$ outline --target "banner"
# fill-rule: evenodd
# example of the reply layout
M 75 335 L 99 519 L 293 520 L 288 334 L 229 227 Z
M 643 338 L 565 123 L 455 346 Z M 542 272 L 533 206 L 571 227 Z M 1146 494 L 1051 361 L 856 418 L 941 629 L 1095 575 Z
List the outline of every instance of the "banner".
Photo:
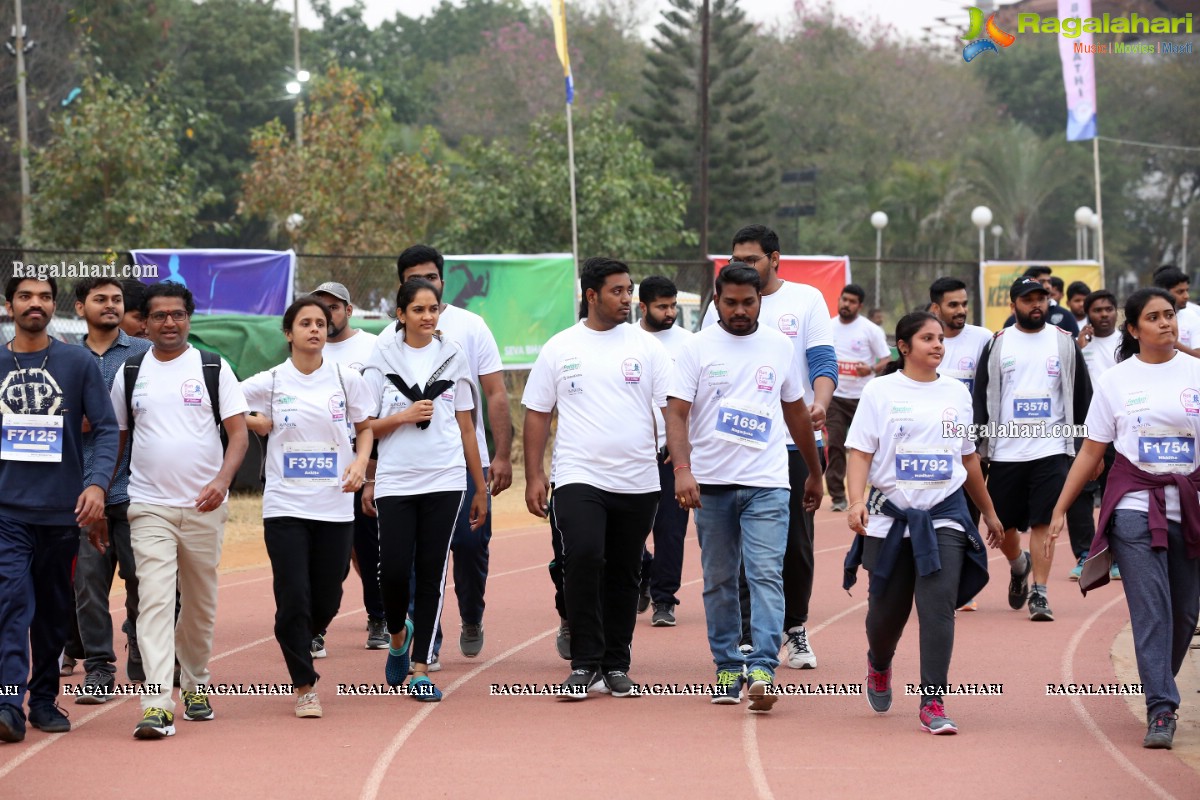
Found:
M 1093 140 L 1097 135 L 1095 71 L 1095 54 L 1091 52 L 1094 38 L 1090 31 L 1083 31 L 1072 38 L 1058 33 L 1058 42 L 1063 71 L 1068 113 L 1066 137 L 1068 141 Z M 1060 20 L 1071 18 L 1085 19 L 1092 16 L 1092 0 L 1058 0 L 1058 16 Z
M 573 79 L 570 66 L 567 38 L 565 0 L 552 0 L 551 4 L 552 20 L 555 39 L 556 52 L 563 67 L 564 72 L 566 96 L 566 104 L 572 104 L 574 94 Z
M 135 250 L 131 252 L 134 263 L 141 265 L 157 264 L 158 278 L 142 278 L 144 283 L 172 282 L 181 284 L 190 290 L 194 297 L 197 314 L 231 314 L 282 315 L 293 299 L 293 287 L 296 264 L 295 253 L 290 250 L 286 252 L 255 250 L 214 249 L 210 250 Z
M 819 290 L 824 298 L 831 317 L 836 316 L 841 291 L 851 280 L 850 262 L 848 256 L 801 256 L 781 255 L 777 272 L 778 276 L 783 280 L 810 285 Z M 714 277 L 729 261 L 729 256 L 713 256 L 708 257 L 715 264 Z
M 1034 265 L 1051 267 L 1053 276 L 1063 279 L 1065 288 L 1075 281 L 1082 281 L 1093 291 L 1103 288 L 1099 261 L 986 261 L 981 263 L 980 272 L 981 307 L 983 311 L 982 326 L 994 332 L 1000 330 L 1011 313 L 1010 289 L 1014 281 L 1023 275 L 1026 269 Z

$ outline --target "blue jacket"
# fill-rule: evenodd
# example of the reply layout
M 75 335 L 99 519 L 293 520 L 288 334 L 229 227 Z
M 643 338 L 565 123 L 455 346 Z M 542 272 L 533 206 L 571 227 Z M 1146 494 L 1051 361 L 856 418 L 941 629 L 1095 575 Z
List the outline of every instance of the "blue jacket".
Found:
M 954 520 L 965 529 L 969 545 L 959 582 L 956 608 L 968 604 L 986 585 L 989 580 L 986 551 L 978 530 L 968 511 L 963 488 L 959 489 L 930 510 L 902 509 L 895 505 L 876 489 L 872 489 L 867 505 L 868 509 L 881 512 L 894 520 L 874 569 L 870 574 L 869 592 L 882 593 L 899 556 L 905 525 L 909 529 L 918 576 L 925 577 L 941 569 L 939 548 L 933 522 L 934 518 Z M 858 568 L 862 562 L 865 536 L 856 536 L 845 559 L 843 588 L 848 591 L 856 582 Z

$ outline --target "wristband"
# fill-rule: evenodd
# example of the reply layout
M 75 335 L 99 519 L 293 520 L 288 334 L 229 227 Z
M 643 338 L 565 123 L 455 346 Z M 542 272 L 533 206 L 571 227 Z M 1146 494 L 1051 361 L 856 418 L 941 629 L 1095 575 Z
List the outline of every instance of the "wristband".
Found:
M 854 503 L 853 503 L 848 506 L 847 511 L 848 511 L 857 505 L 862 505 L 866 506 L 864 501 L 859 501 Z
M 677 472 L 682 469 L 690 469 L 690 464 L 682 464 L 674 467 L 673 472 Z

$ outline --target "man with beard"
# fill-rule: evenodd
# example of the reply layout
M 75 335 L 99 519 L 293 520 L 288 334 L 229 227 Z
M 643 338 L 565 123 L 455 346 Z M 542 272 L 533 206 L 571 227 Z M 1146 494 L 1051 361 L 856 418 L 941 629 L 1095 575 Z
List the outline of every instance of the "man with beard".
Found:
M 119 572 L 126 588 L 124 629 L 128 640 L 127 674 L 130 680 L 144 680 L 145 676 L 137 643 L 138 585 L 127 517 L 128 504 L 128 455 L 124 452 L 107 494 L 104 517 L 81 531 L 79 550 L 74 579 L 76 607 L 86 675 L 82 693 L 75 699 L 78 704 L 101 704 L 111 698 L 114 689 L 115 661 L 112 618 L 109 609 L 109 597 L 115 569 Z M 82 344 L 86 351 L 93 355 L 108 391 L 127 359 L 152 348 L 149 340 L 130 336 L 122 328 L 125 312 L 123 286 L 111 278 L 91 278 L 79 281 L 75 288 L 75 311 L 87 323 L 87 333 Z M 83 436 L 83 462 L 86 474 L 95 460 L 94 435 L 88 430 Z
M 118 442 L 117 423 L 100 374 L 84 349 L 51 340 L 46 331 L 55 307 L 57 284 L 53 279 L 13 277 L 5 286 L 6 311 L 15 321 L 14 338 L 0 352 L 0 588 L 0 686 L 11 689 L 0 694 L 0 742 L 19 742 L 25 738 L 26 718 L 22 705 L 29 689 L 28 723 L 46 732 L 69 732 L 71 725 L 56 703 L 59 692 L 59 656 L 68 637 L 74 602 L 71 572 L 79 544 L 79 526 L 92 524 L 103 517 L 105 498 L 116 463 Z M 94 454 L 89 470 L 84 469 L 82 427 L 85 416 L 90 421 Z
M 1021 277 L 1010 288 L 1011 307 L 1017 323 L 997 334 L 983 349 L 973 395 L 975 424 L 989 426 L 989 435 L 979 435 L 979 449 L 986 450 L 990 460 L 988 490 L 1006 531 L 1001 549 L 1010 563 L 1009 605 L 1016 611 L 1027 602 L 1032 621 L 1052 621 L 1054 616 L 1048 604 L 1046 586 L 1053 556 L 1045 548 L 1052 511 L 1064 484 L 1075 448 L 1069 431 L 1076 421 L 1085 419 L 1091 397 L 1091 385 L 1082 355 L 1072 336 L 1047 324 L 1049 294 L 1038 280 Z M 1031 530 L 1030 552 L 1022 551 L 1019 530 Z M 1032 571 L 1033 586 L 1030 592 L 1029 578 Z
M 783 569 L 792 494 L 800 494 L 804 508 L 815 511 L 822 495 L 818 455 L 794 348 L 784 333 L 759 323 L 763 283 L 756 269 L 735 261 L 723 267 L 716 280 L 714 301 L 719 324 L 705 328 L 686 344 L 679 356 L 667 411 L 669 448 L 675 456 L 676 502 L 685 509 L 694 508 L 704 576 L 703 596 L 710 650 L 718 676 L 711 700 L 715 704 L 738 704 L 743 683 L 747 683 L 751 711 L 769 711 L 777 698 L 771 689 L 783 635 L 785 607 Z M 742 626 L 738 568 L 743 566 L 750 593 L 753 648 L 747 655 L 738 650 Z M 789 429 L 809 472 L 802 488 L 789 484 L 784 427 Z
M 846 510 L 845 478 L 846 464 L 845 439 L 864 387 L 870 379 L 883 371 L 890 359 L 891 353 L 883 329 L 858 314 L 865 299 L 865 291 L 855 283 L 844 287 L 839 298 L 837 316 L 831 319 L 839 379 L 828 410 L 826 428 L 829 436 L 826 480 L 832 502 L 831 510 L 838 513 Z
M 356 493 L 352 561 L 361 579 L 363 603 L 368 615 L 366 649 L 386 649 L 390 644 L 378 582 L 378 519 L 367 515 L 362 506 L 362 489 Z M 332 361 L 361 373 L 375 345 L 376 335 L 350 327 L 350 320 L 354 310 L 348 290 L 342 283 L 325 282 L 311 292 L 329 308 L 332 322 L 327 331 L 327 339 L 323 352 Z M 323 632 L 314 638 L 311 649 L 315 658 L 327 656 Z M 349 430 L 352 441 L 355 437 L 352 425 Z
M 652 602 L 654 610 L 650 624 L 656 627 L 670 627 L 676 624 L 674 610 L 679 601 L 676 595 L 680 585 L 688 513 L 674 501 L 674 478 L 673 465 L 666 443 L 666 425 L 661 410 L 655 407 L 660 497 L 653 527 L 654 553 L 643 550 L 640 594 L 638 612 L 643 614 Z M 640 327 L 648 332 L 662 344 L 673 361 L 677 360 L 681 350 L 694 334 L 675 324 L 678 316 L 677 287 L 670 279 L 660 276 L 650 276 L 639 284 Z
M 1036 265 L 1029 267 L 1022 276 L 1037 280 L 1048 294 L 1048 311 L 1045 319 L 1051 324 L 1058 327 L 1074 336 L 1078 336 L 1079 330 L 1074 317 L 1068 309 L 1059 306 L 1055 294 L 1054 280 L 1051 276 L 1052 272 L 1050 267 L 1043 265 Z M 1004 323 L 1005 328 L 1012 326 L 1015 321 L 1015 315 L 1011 315 Z M 1058 280 L 1057 297 L 1062 297 L 1062 281 Z

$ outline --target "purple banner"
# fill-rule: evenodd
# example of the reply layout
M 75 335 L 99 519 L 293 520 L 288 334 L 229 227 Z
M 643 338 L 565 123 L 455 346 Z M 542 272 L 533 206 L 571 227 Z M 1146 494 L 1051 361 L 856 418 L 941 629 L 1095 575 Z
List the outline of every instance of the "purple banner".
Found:
M 134 250 L 131 254 L 135 263 L 141 265 L 155 264 L 158 268 L 158 278 L 142 278 L 145 283 L 173 282 L 182 284 L 193 293 L 197 314 L 227 314 L 282 315 L 292 300 L 296 261 L 294 251 L 236 250 L 228 249 L 190 250 Z

